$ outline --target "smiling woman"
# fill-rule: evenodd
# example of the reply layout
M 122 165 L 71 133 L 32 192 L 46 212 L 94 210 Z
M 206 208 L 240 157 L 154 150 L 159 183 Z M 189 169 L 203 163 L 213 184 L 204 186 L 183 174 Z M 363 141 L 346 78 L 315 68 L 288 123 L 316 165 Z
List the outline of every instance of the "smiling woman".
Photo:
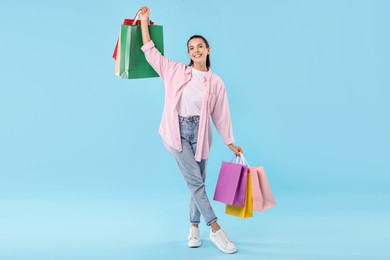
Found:
M 187 42 L 187 46 L 189 55 L 191 59 L 189 66 L 195 66 L 193 67 L 199 70 L 202 70 L 200 66 L 204 64 L 206 65 L 206 72 L 210 67 L 210 49 L 208 41 L 203 36 L 199 35 L 193 35 Z M 204 57 L 206 57 L 206 61 L 204 63 Z M 193 61 L 195 60 L 196 62 Z
M 234 253 L 238 250 L 218 224 L 217 219 L 206 193 L 205 185 L 206 167 L 212 141 L 212 131 L 211 118 L 223 141 L 238 156 L 242 151 L 242 147 L 234 145 L 233 133 L 227 96 L 223 81 L 210 70 L 210 49 L 208 41 L 202 36 L 194 35 L 187 42 L 188 54 L 191 60 L 188 66 L 182 63 L 172 61 L 164 57 L 155 47 L 149 33 L 148 22 L 150 11 L 147 6 L 140 9 L 143 46 L 142 49 L 147 60 L 164 82 L 166 92 L 164 109 L 159 132 L 167 149 L 174 156 L 191 194 L 189 215 L 191 225 L 188 237 L 188 247 L 195 248 L 201 246 L 199 231 L 200 218 L 202 214 L 207 225 L 211 227 L 209 238 L 223 253 Z

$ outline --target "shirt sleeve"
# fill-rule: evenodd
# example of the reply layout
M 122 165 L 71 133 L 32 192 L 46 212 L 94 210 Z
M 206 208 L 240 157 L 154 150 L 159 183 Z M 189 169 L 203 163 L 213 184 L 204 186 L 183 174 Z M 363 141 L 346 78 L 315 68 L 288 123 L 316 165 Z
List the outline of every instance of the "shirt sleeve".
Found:
M 164 56 L 161 53 L 155 46 L 154 42 L 152 40 L 142 46 L 141 49 L 144 53 L 147 61 L 163 80 L 165 80 L 166 75 L 169 70 L 170 67 L 173 66 L 174 62 L 168 59 Z
M 218 92 L 216 103 L 214 108 L 211 114 L 212 119 L 214 124 L 224 143 L 224 144 L 228 145 L 229 144 L 234 143 L 233 133 L 230 112 L 227 95 L 224 85 L 222 87 L 219 93 Z

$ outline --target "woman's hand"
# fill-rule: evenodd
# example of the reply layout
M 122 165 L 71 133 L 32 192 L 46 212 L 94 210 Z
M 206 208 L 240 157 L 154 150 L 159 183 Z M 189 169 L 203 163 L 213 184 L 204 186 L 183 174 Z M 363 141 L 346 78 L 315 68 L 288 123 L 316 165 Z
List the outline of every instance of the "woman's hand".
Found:
M 140 20 L 143 21 L 148 21 L 148 20 L 150 16 L 150 8 L 146 6 L 142 7 L 140 9 Z
M 243 151 L 242 147 L 238 146 L 235 146 L 233 143 L 228 145 L 229 149 L 233 151 L 237 157 L 238 155 L 239 157 L 240 153 L 243 153 Z

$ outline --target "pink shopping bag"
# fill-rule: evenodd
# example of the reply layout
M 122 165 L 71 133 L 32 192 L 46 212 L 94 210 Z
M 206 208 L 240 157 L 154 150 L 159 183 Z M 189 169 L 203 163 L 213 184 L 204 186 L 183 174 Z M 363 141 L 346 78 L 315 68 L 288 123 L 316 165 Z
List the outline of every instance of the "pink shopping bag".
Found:
M 220 170 L 214 195 L 214 200 L 230 205 L 239 206 L 245 206 L 245 201 L 247 182 L 248 167 L 244 165 L 236 163 L 228 162 L 223 162 Z
M 253 199 L 253 210 L 260 211 L 264 211 L 277 205 L 276 203 L 270 186 L 265 172 L 264 167 L 258 166 L 254 167 L 249 167 L 251 174 L 252 187 Z

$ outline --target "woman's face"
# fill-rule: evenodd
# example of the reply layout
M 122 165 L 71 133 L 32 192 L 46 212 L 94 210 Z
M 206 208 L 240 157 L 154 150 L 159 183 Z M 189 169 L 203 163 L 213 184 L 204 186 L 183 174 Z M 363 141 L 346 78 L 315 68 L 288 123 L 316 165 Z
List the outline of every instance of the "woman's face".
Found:
M 202 63 L 206 64 L 207 57 L 210 51 L 210 48 L 207 48 L 207 47 L 204 41 L 200 38 L 195 38 L 191 40 L 190 40 L 188 44 L 188 53 L 191 60 L 195 63 Z

